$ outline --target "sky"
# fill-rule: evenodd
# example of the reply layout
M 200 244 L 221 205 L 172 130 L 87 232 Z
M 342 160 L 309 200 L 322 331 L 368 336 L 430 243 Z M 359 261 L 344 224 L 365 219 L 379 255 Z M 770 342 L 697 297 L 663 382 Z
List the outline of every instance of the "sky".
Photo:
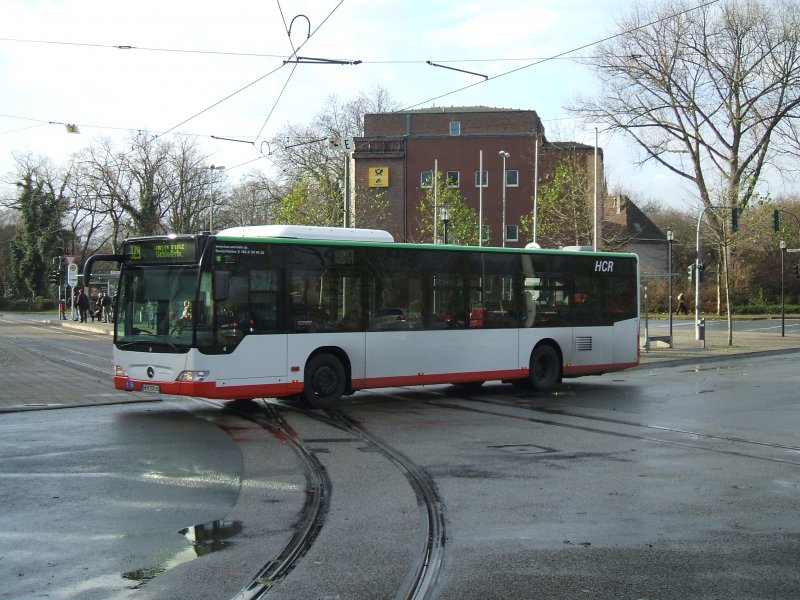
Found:
M 606 178 L 611 186 L 628 190 L 636 200 L 658 200 L 669 206 L 687 208 L 696 204 L 692 188 L 658 168 L 633 166 L 637 151 L 620 133 L 610 137 L 599 124 L 587 124 L 573 118 L 564 108 L 577 94 L 592 95 L 597 87 L 590 72 L 577 59 L 590 55 L 591 47 L 560 58 L 550 58 L 599 41 L 615 31 L 615 20 L 630 11 L 631 0 L 504 0 L 500 3 L 472 0 L 383 0 L 228 0 L 221 2 L 174 0 L 123 2 L 116 0 L 0 0 L 0 181 L 14 171 L 13 153 L 49 157 L 57 165 L 65 165 L 69 157 L 104 135 L 120 143 L 134 130 L 162 136 L 195 135 L 210 163 L 223 167 L 232 184 L 254 169 L 270 174 L 273 166 L 257 149 L 287 124 L 308 125 L 332 95 L 343 102 L 381 86 L 404 108 L 476 105 L 536 111 L 543 121 L 548 141 L 598 142 L 604 153 Z M 358 65 L 285 63 L 297 48 L 296 56 L 362 62 Z M 13 186 L 0 182 L 0 197 L 15 196 Z M 76 124 L 80 133 L 68 133 L 66 124 Z M 255 144 L 233 142 L 214 138 L 246 140 Z M 432 67 L 428 61 L 453 68 Z

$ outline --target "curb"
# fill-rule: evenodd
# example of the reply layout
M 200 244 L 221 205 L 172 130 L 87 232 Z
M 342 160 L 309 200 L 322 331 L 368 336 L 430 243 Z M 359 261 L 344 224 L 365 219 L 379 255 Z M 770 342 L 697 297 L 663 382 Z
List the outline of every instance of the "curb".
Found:
M 109 323 L 104 324 L 100 323 L 82 323 L 78 321 L 62 320 L 45 320 L 44 323 L 51 325 L 60 325 L 65 328 L 83 331 L 105 335 L 109 335 L 113 336 L 113 324 Z

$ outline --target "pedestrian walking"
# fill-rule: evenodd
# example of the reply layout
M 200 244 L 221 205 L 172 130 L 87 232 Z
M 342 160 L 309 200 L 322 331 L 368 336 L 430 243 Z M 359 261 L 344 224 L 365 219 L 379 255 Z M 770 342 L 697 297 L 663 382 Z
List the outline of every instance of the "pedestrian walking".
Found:
M 102 309 L 102 321 L 107 323 L 113 321 L 112 308 L 112 297 L 108 294 L 103 294 L 101 303 Z
M 78 321 L 80 316 L 78 303 L 79 295 L 79 289 L 75 288 L 72 292 L 71 297 L 72 319 L 74 321 Z
M 78 296 L 78 308 L 80 316 L 80 322 L 87 322 L 89 309 L 90 309 L 90 301 L 83 288 L 80 288 Z
M 684 295 L 681 291 L 677 297 L 678 305 L 677 303 L 676 313 L 681 314 L 688 315 L 688 308 L 685 299 Z

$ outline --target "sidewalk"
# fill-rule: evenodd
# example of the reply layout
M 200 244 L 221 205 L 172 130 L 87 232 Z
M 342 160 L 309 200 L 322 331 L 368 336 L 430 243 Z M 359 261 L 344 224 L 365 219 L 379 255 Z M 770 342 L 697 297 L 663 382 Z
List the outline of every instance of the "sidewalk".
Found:
M 781 336 L 779 321 L 774 322 L 778 325 L 769 331 L 738 331 L 734 320 L 732 338 L 732 345 L 729 346 L 727 328 L 714 332 L 706 326 L 704 343 L 695 339 L 695 329 L 693 324 L 689 326 L 673 327 L 673 343 L 671 348 L 666 342 L 651 340 L 648 351 L 645 347 L 644 324 L 642 323 L 640 339 L 640 365 L 651 366 L 658 363 L 673 364 L 677 362 L 708 361 L 741 354 L 760 355 L 785 352 L 800 352 L 800 335 L 795 327 L 791 333 Z M 658 336 L 664 332 L 664 328 L 658 328 Z
M 89 332 L 109 335 L 113 337 L 113 323 L 106 323 L 98 321 L 94 322 L 90 321 L 83 323 L 79 321 L 54 319 L 45 322 L 51 325 L 59 324 L 66 328 L 76 329 Z
M 58 319 L 43 321 L 49 325 L 60 325 L 69 329 L 78 329 L 82 331 L 87 331 L 93 333 L 101 333 L 107 335 L 114 335 L 114 323 L 104 323 L 101 321 L 88 321 L 84 323 L 77 321 Z

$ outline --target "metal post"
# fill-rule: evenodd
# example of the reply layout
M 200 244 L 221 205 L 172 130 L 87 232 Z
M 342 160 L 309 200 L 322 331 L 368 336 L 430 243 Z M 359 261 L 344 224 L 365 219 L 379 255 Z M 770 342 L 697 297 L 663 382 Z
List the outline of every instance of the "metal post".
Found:
M 786 243 L 784 240 L 780 240 L 781 262 L 781 336 L 785 338 L 785 265 Z
M 533 217 L 533 236 L 532 240 L 535 245 L 537 242 L 538 218 L 538 166 L 539 160 L 538 156 L 539 152 L 539 137 L 538 130 L 535 139 L 534 177 Z
M 674 239 L 674 233 L 671 226 L 667 230 L 668 254 L 668 285 L 669 307 L 669 345 L 671 349 L 673 346 L 673 275 L 672 254 L 672 250 Z
M 449 215 L 449 211 L 446 201 L 442 206 L 440 210 L 440 217 L 442 221 L 443 225 L 443 243 L 448 245 L 448 231 Z
M 350 219 L 350 155 L 345 152 L 344 157 L 345 162 L 344 167 L 345 174 L 344 181 L 343 208 L 344 212 L 343 219 L 343 227 L 347 228 L 351 226 Z
M 478 175 L 479 181 L 479 223 L 478 227 L 479 239 L 479 247 L 483 247 L 483 189 L 482 182 L 483 160 L 483 150 L 481 149 L 479 153 L 479 171 Z
M 598 194 L 598 130 L 595 126 L 594 166 L 594 187 L 593 210 L 593 250 L 597 252 L 599 241 L 599 225 Z
M 649 296 L 648 287 L 645 283 L 642 287 L 644 288 L 645 320 L 645 344 L 644 348 L 646 352 L 650 351 L 649 321 Z
M 433 184 L 434 195 L 433 226 L 433 244 L 439 244 L 438 235 L 438 158 L 434 161 Z
M 701 302 L 700 266 L 700 228 L 704 214 L 710 207 L 705 207 L 698 216 L 696 228 L 696 244 L 695 267 L 695 332 L 697 341 L 701 340 L 700 306 Z
M 502 247 L 506 247 L 506 189 L 507 185 L 506 176 L 506 159 L 510 157 L 510 153 L 502 150 L 499 153 L 503 160 L 502 200 Z

